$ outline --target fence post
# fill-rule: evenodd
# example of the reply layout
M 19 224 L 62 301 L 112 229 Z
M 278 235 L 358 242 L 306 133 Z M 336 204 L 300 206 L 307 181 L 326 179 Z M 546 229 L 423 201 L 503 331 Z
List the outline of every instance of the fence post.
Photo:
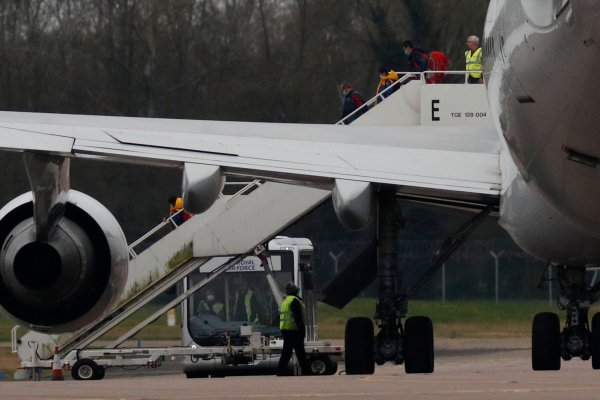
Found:
M 495 303 L 497 304 L 499 301 L 499 259 L 504 252 L 504 249 L 497 254 L 492 251 L 489 252 L 492 257 L 494 258 L 495 266 Z

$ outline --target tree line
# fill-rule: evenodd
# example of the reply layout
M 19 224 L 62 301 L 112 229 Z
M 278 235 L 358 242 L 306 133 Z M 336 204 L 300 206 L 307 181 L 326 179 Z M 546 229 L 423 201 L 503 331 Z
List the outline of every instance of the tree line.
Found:
M 349 81 L 366 95 L 373 95 L 378 78 L 377 71 L 381 64 L 405 71 L 406 60 L 401 45 L 404 40 L 411 40 L 425 49 L 445 51 L 454 62 L 453 68 L 464 68 L 464 40 L 468 34 L 481 34 L 489 0 L 343 0 L 4 0 L 0 5 L 0 107 L 4 110 L 180 118 L 282 122 L 330 123 L 337 119 L 339 99 L 338 86 L 341 81 Z

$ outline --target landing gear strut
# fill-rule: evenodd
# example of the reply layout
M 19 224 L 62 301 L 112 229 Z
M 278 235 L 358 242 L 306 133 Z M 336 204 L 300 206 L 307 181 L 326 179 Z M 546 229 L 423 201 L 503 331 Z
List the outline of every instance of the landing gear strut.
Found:
M 599 299 L 600 284 L 590 287 L 586 284 L 584 267 L 558 266 L 558 281 L 560 289 L 560 296 L 558 300 L 559 309 L 564 310 L 566 315 L 565 325 L 561 332 L 558 314 L 548 312 L 537 314 L 533 320 L 532 333 L 532 366 L 534 370 L 560 370 L 561 359 L 567 361 L 577 357 L 584 361 L 592 358 L 592 367 L 600 370 L 600 313 L 593 316 L 591 328 L 589 323 L 588 312 L 591 305 Z
M 404 364 L 407 373 L 432 373 L 434 368 L 433 337 L 433 327 L 430 319 L 426 317 L 412 317 L 407 319 L 403 327 L 402 320 L 407 315 L 407 296 L 403 288 L 404 269 L 397 264 L 397 231 L 402 227 L 401 210 L 398 208 L 394 190 L 383 188 L 379 193 L 378 212 L 378 264 L 379 296 L 376 307 L 375 319 L 379 331 L 373 339 L 373 324 L 369 318 L 353 318 L 348 321 L 346 328 L 346 374 L 368 374 L 374 371 L 374 362 L 381 365 L 388 361 L 398 364 Z M 371 340 L 366 339 L 370 336 Z

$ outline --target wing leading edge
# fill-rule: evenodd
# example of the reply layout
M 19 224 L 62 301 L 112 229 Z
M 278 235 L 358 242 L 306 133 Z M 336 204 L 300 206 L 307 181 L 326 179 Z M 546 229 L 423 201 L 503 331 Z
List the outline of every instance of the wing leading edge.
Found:
M 153 119 L 50 114 L 0 112 L 0 149 L 21 151 L 39 151 L 83 157 L 93 157 L 118 161 L 154 164 L 181 165 L 188 163 L 220 166 L 225 174 L 263 177 L 267 179 L 324 187 L 332 187 L 335 179 L 339 179 L 396 185 L 401 195 L 425 198 L 493 203 L 498 201 L 501 188 L 501 180 L 499 163 L 500 143 L 493 129 L 450 126 L 440 127 L 420 126 L 398 127 L 314 125 Z

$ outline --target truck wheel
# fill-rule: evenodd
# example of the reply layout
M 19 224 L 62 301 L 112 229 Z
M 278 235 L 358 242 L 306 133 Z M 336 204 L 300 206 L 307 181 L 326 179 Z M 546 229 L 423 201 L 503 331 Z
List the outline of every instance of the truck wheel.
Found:
M 208 373 L 199 372 L 195 371 L 196 372 L 186 372 L 185 374 L 187 379 L 196 378 L 208 378 Z
M 74 380 L 96 380 L 101 373 L 99 371 L 99 367 L 96 362 L 90 359 L 83 358 L 75 362 L 71 370 L 71 375 Z
M 97 380 L 101 380 L 105 377 L 106 369 L 106 368 L 102 366 L 98 366 L 97 369 L 97 375 L 95 379 Z
M 345 364 L 346 374 L 374 374 L 374 331 L 373 324 L 370 318 L 362 317 L 356 317 L 348 320 L 346 324 L 345 333 Z
M 337 363 L 334 363 L 329 357 L 325 356 L 318 356 L 316 357 L 312 357 L 308 359 L 309 368 L 311 375 L 330 375 L 334 374 L 337 370 Z
M 406 373 L 432 373 L 434 368 L 433 326 L 431 320 L 427 317 L 421 316 L 409 317 L 405 322 L 403 348 L 404 348 L 405 370 Z

